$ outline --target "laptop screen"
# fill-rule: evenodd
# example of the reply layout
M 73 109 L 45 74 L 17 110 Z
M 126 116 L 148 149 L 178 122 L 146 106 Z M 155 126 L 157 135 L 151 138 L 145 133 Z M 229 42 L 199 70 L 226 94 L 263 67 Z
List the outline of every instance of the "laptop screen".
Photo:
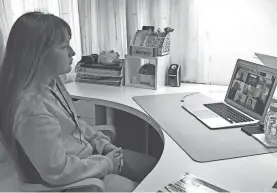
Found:
M 276 86 L 276 78 L 277 74 L 275 69 L 260 65 L 250 62 L 238 59 L 228 90 L 225 101 L 229 104 L 235 106 L 240 110 L 253 117 L 257 119 L 261 119 L 265 116 L 273 94 L 275 90 Z

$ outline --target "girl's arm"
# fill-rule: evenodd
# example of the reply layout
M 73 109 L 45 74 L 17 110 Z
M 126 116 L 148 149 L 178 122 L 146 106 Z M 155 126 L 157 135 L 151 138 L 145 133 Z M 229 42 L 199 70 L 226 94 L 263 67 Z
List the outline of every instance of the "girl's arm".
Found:
M 80 159 L 78 156 L 67 154 L 63 147 L 61 128 L 57 120 L 49 114 L 40 114 L 29 118 L 19 124 L 15 132 L 15 137 L 22 147 L 28 157 L 43 179 L 50 184 L 55 185 L 63 185 L 68 184 L 91 177 L 102 178 L 107 174 L 113 172 L 113 164 L 111 159 L 105 156 L 99 155 L 93 155 L 85 159 Z

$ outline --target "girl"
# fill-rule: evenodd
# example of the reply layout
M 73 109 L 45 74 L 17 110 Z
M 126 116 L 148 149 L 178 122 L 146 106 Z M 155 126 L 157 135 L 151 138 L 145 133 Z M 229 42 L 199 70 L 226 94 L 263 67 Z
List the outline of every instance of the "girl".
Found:
M 65 21 L 53 15 L 39 12 L 29 12 L 18 18 L 11 29 L 7 43 L 5 56 L 0 74 L 1 101 L 0 106 L 0 129 L 6 146 L 20 170 L 21 180 L 28 183 L 37 183 L 51 185 L 65 185 L 88 178 L 102 178 L 107 191 L 133 191 L 137 184 L 134 180 L 140 182 L 151 170 L 156 165 L 156 160 L 148 156 L 125 150 L 123 155 L 123 151 L 111 144 L 109 138 L 100 132 L 96 132 L 88 125 L 77 118 L 72 101 L 63 84 L 58 77 L 71 71 L 72 58 L 75 54 L 69 43 L 71 36 L 71 29 Z M 92 191 L 87 189 L 78 191 Z M 123 169 L 121 163 L 124 159 Z M 147 159 L 141 163 L 141 159 Z M 130 157 L 137 162 L 131 161 Z

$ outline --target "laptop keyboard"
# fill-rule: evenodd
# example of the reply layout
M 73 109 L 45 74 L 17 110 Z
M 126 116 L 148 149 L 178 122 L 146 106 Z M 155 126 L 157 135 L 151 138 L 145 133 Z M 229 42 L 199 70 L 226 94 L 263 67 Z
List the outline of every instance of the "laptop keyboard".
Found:
M 252 121 L 254 120 L 250 118 L 235 110 L 227 105 L 223 103 L 213 103 L 211 104 L 204 104 L 205 108 L 206 107 L 220 116 L 226 120 L 230 122 L 230 120 L 235 123 L 238 123 Z

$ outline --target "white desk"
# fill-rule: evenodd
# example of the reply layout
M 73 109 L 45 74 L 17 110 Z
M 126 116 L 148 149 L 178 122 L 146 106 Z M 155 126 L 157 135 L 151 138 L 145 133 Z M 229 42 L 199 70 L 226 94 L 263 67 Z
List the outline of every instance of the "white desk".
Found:
M 73 82 L 65 85 L 70 94 L 76 98 L 89 100 L 93 100 L 97 104 L 122 110 L 138 116 L 146 121 L 154 127 L 160 134 L 164 142 L 164 151 L 157 165 L 138 187 L 135 191 L 140 192 L 144 191 L 149 192 L 155 192 L 169 182 L 175 179 L 178 179 L 180 175 L 186 171 L 191 173 L 211 183 L 229 191 L 254 192 L 269 191 L 274 183 L 277 181 L 277 154 L 267 154 L 214 162 L 200 163 L 195 162 L 176 144 L 174 140 L 151 119 L 137 104 L 131 97 L 135 96 L 176 93 L 199 91 L 210 96 L 212 96 L 216 99 L 222 99 L 227 87 L 195 84 L 182 84 L 180 88 L 166 87 L 156 90 L 152 90 L 129 87 L 122 87 L 106 86 L 82 83 L 77 83 Z

